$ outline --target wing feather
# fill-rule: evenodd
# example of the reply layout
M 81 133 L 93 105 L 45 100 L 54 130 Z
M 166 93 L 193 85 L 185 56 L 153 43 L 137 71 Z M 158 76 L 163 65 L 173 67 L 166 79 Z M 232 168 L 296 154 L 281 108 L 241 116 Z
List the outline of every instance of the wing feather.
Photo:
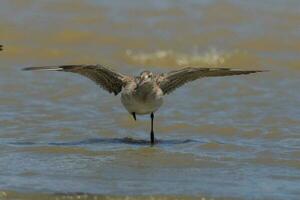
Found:
M 30 67 L 22 69 L 24 70 L 37 70 L 58 71 L 71 72 L 79 74 L 84 76 L 92 80 L 93 81 L 101 87 L 110 93 L 114 93 L 116 95 L 121 92 L 122 88 L 130 77 L 114 71 L 104 67 L 100 65 L 62 65 L 60 66 L 52 66 L 34 67 Z
M 159 75 L 157 81 L 164 94 L 168 94 L 175 90 L 177 88 L 183 85 L 188 82 L 193 81 L 200 78 L 207 77 L 229 76 L 236 75 L 248 74 L 260 72 L 264 72 L 261 70 L 244 70 L 225 68 L 196 68 L 188 67 L 190 68 L 185 68 L 167 73 Z

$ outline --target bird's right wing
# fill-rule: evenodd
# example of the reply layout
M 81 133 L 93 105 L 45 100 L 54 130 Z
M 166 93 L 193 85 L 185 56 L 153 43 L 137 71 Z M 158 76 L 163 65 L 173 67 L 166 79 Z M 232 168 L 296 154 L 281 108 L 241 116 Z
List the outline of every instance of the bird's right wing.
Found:
M 127 76 L 117 72 L 115 72 L 111 70 L 100 65 L 62 65 L 60 66 L 54 66 L 34 67 L 30 67 L 22 69 L 24 70 L 37 70 L 58 71 L 71 72 L 80 74 L 92 80 L 97 84 L 110 93 L 114 93 L 116 96 L 120 91 L 121 93 L 122 87 L 132 78 L 129 76 Z
M 164 94 L 168 94 L 175 90 L 177 88 L 183 85 L 188 82 L 201 78 L 206 77 L 228 76 L 237 75 L 248 74 L 252 73 L 263 72 L 259 70 L 242 70 L 226 68 L 196 68 L 190 67 L 188 68 L 184 68 L 180 70 L 172 71 L 171 72 L 159 75 L 157 79 L 158 84 L 162 90 Z

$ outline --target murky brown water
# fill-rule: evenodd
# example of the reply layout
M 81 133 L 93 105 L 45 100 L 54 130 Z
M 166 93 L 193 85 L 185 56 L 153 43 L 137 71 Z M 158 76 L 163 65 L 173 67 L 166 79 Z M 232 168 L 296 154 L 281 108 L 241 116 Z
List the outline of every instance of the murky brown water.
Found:
M 296 0 L 265 0 L 243 1 L 233 0 L 219 1 L 209 0 L 167 1 L 132 1 L 27 0 L 0 0 L 0 44 L 4 45 L 0 55 L 0 199 L 122 199 L 129 196 L 133 199 L 174 199 L 177 195 L 182 199 L 198 199 L 202 197 L 208 199 L 299 199 L 300 191 L 300 2 Z M 127 74 L 137 74 L 143 69 L 161 72 L 187 66 L 221 66 L 254 69 L 267 69 L 271 72 L 247 76 L 203 79 L 185 86 L 165 98 L 165 104 L 156 115 L 155 128 L 159 144 L 153 147 L 148 144 L 150 124 L 150 117 L 139 117 L 135 123 L 122 106 L 119 99 L 101 90 L 92 82 L 77 75 L 65 73 L 34 73 L 21 71 L 21 67 L 72 63 L 100 63 Z

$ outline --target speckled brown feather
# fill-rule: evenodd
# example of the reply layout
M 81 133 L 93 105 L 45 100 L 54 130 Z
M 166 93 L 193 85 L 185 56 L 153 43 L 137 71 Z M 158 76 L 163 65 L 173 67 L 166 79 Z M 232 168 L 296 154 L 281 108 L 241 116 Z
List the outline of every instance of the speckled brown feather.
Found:
M 80 74 L 87 77 L 95 82 L 107 91 L 116 95 L 121 92 L 122 88 L 130 81 L 136 82 L 138 85 L 141 79 L 141 76 L 133 77 L 124 75 L 113 71 L 100 65 L 63 65 L 61 66 L 56 66 L 34 67 L 24 68 L 24 70 L 39 70 L 62 71 L 71 72 Z M 163 92 L 163 94 L 168 94 L 186 83 L 200 78 L 207 77 L 227 76 L 247 74 L 255 73 L 264 71 L 260 70 L 242 70 L 226 68 L 194 68 L 190 67 L 158 75 L 154 75 L 152 80 L 156 82 L 157 87 L 159 87 Z M 145 71 L 144 72 L 150 73 L 151 72 Z
M 30 67 L 22 69 L 24 70 L 41 70 L 60 71 L 71 72 L 75 73 L 80 74 L 92 80 L 99 85 L 108 92 L 113 93 L 116 95 L 121 92 L 122 88 L 130 78 L 131 77 L 113 71 L 100 65 L 64 65 L 60 66 L 54 66 L 34 67 Z
M 188 82 L 195 80 L 199 78 L 207 77 L 228 76 L 236 75 L 249 74 L 251 73 L 264 72 L 260 70 L 241 70 L 226 68 L 196 68 L 188 67 L 190 68 L 186 68 L 174 71 L 169 72 L 161 75 L 157 77 L 157 82 L 159 86 L 162 90 L 164 94 L 168 94 L 175 90 L 177 88 L 183 85 Z

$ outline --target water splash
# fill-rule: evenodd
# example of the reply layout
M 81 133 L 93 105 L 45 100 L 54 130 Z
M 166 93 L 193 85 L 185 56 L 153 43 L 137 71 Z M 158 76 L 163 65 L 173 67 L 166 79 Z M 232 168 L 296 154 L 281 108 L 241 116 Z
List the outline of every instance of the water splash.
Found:
M 234 56 L 236 56 L 241 52 L 237 50 L 230 52 L 223 52 L 213 48 L 206 52 L 201 53 L 196 50 L 191 54 L 184 53 L 178 52 L 171 50 L 157 50 L 153 52 L 148 53 L 142 52 L 136 52 L 129 49 L 125 52 L 128 59 L 132 62 L 139 64 L 155 65 L 164 66 L 198 66 L 215 67 L 223 65 Z

